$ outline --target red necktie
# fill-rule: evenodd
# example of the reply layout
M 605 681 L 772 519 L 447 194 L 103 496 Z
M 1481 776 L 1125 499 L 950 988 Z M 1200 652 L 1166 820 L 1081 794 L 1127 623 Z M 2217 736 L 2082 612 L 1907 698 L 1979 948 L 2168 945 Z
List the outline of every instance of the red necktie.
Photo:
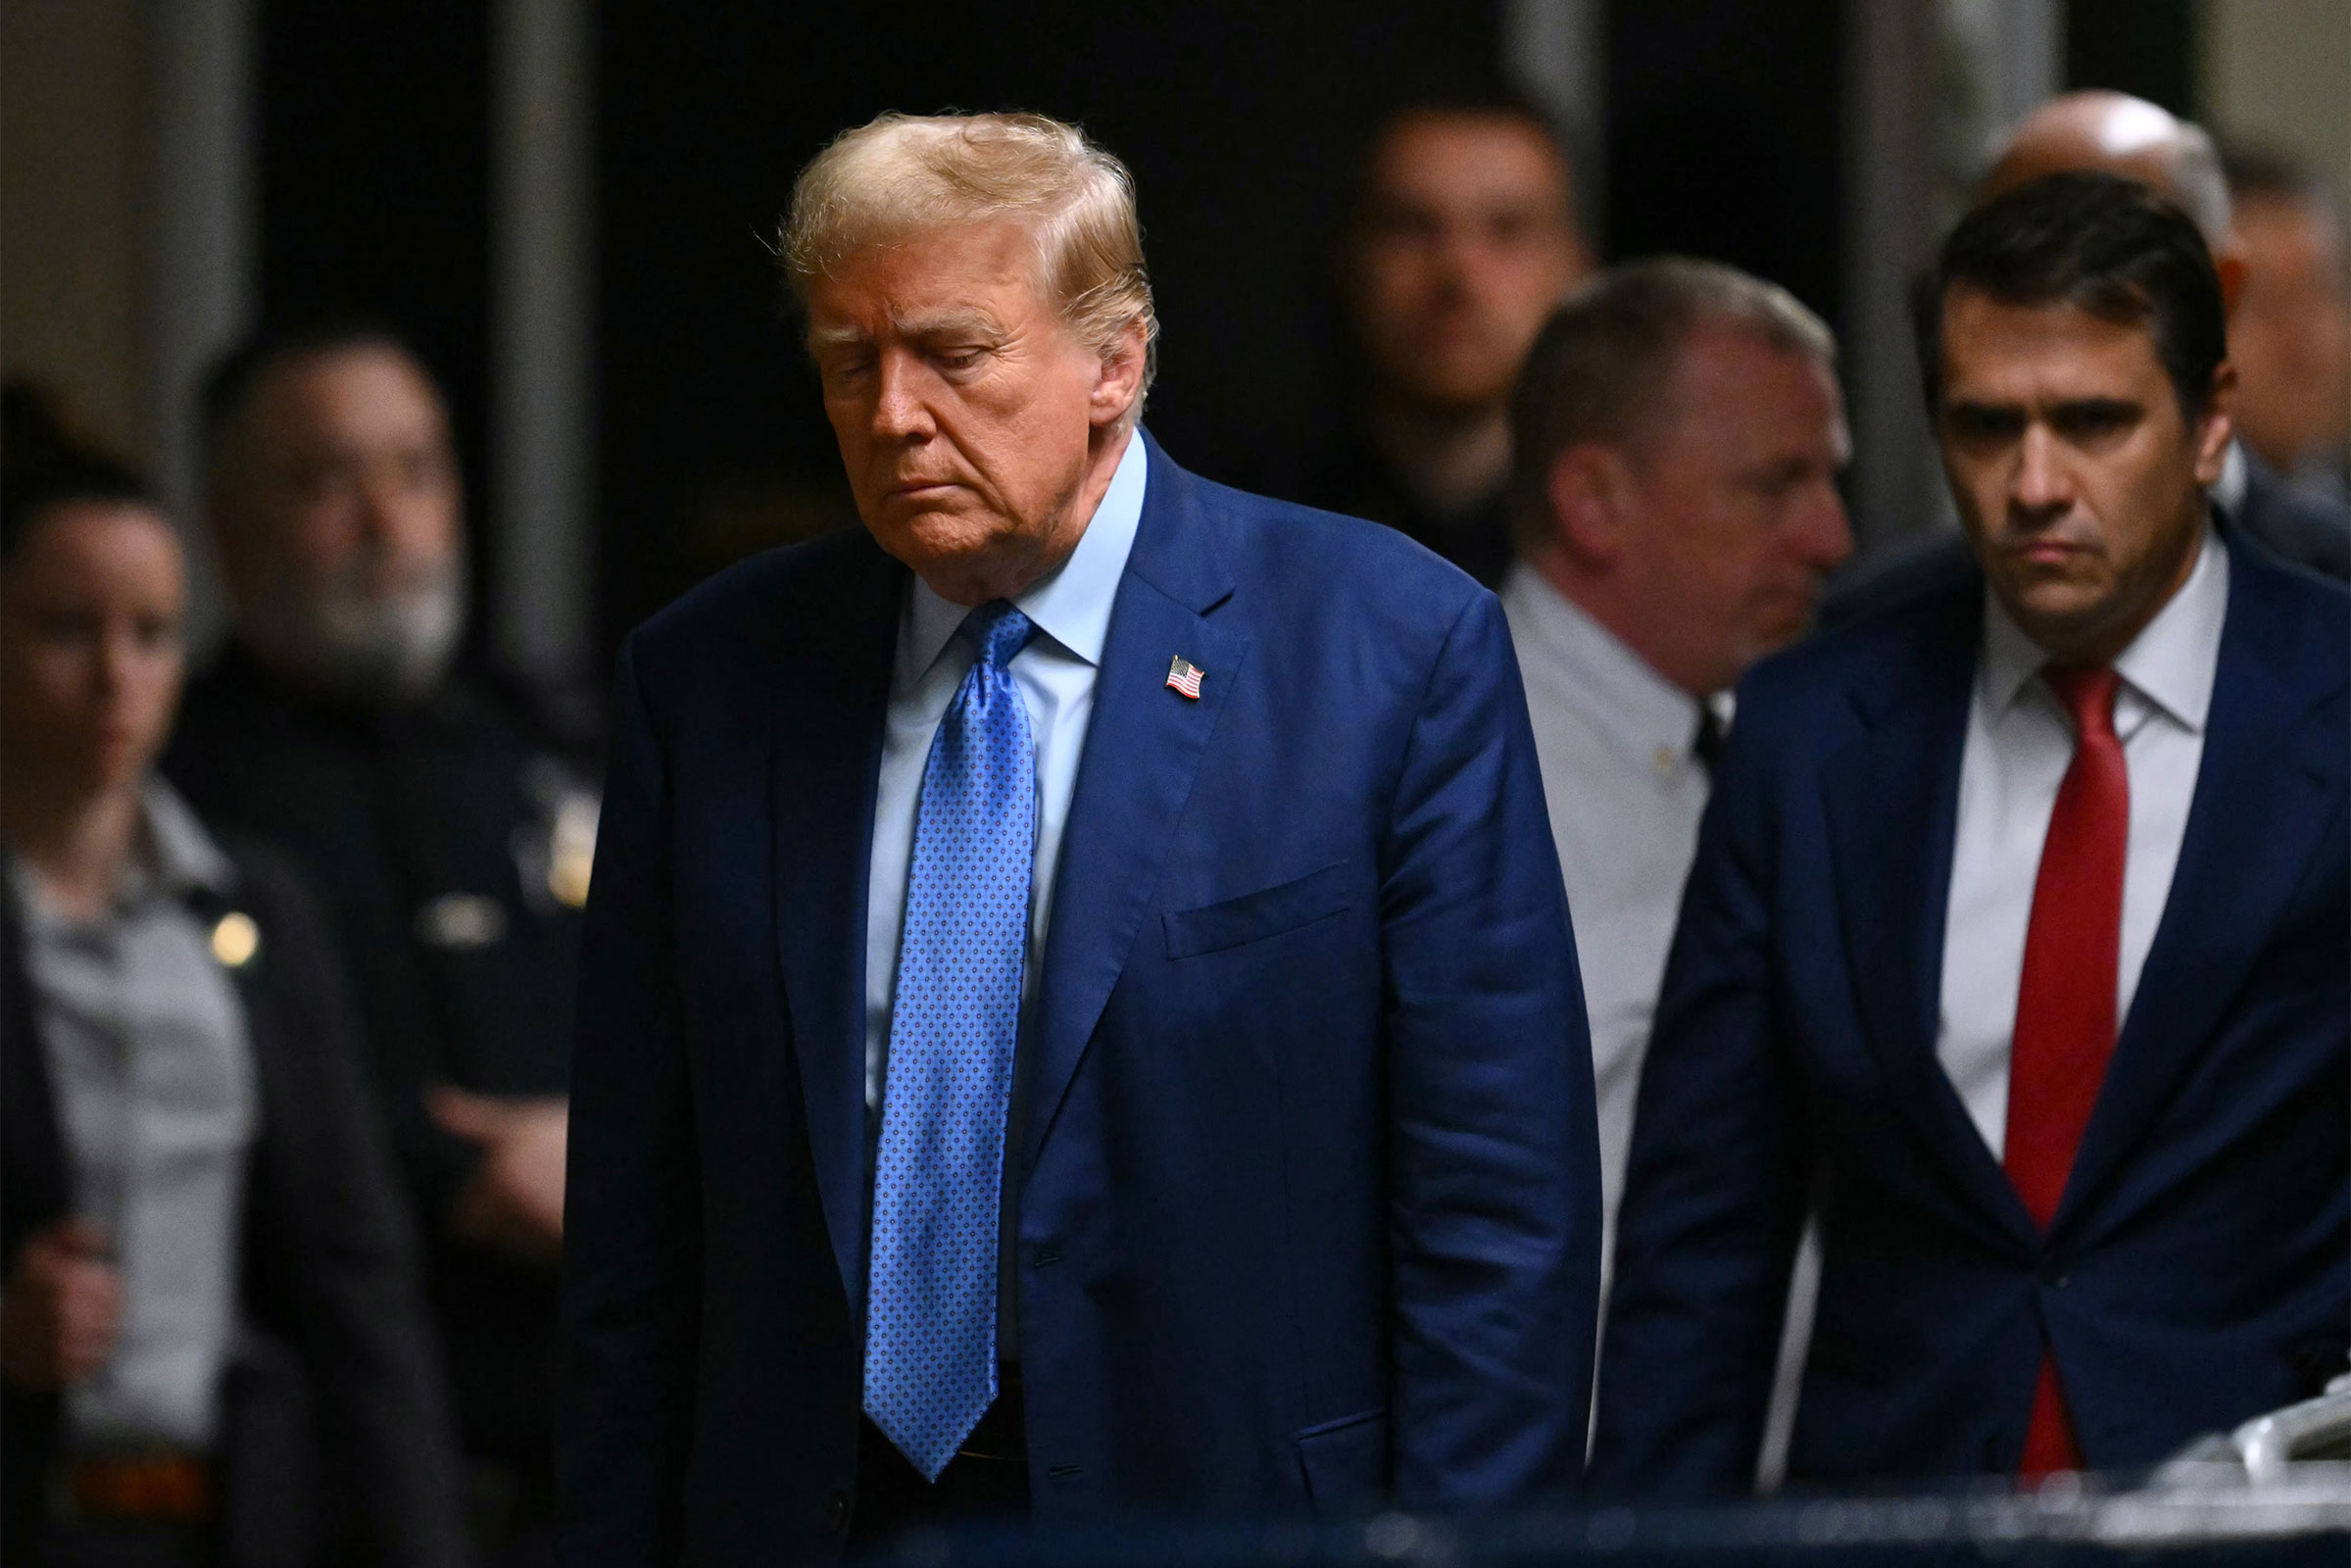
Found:
M 2120 931 L 2129 830 L 2129 780 L 2125 757 L 2112 723 L 2118 677 L 2112 669 L 2049 669 L 2042 676 L 2073 716 L 2078 748 L 2056 797 L 2034 886 L 2013 1038 L 2004 1166 L 2029 1211 L 2045 1231 L 2054 1215 L 2116 1042 Z M 2082 1457 L 2053 1362 L 2045 1348 L 2019 1472 L 2029 1476 L 2081 1467 Z

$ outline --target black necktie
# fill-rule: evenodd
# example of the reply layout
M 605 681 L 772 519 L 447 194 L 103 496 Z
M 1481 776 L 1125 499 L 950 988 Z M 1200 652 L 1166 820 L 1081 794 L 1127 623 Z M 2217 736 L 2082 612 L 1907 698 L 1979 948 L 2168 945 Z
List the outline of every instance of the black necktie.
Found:
M 1726 728 L 1711 704 L 1701 700 L 1698 723 L 1691 744 L 1691 753 L 1711 777 L 1716 770 L 1725 741 Z

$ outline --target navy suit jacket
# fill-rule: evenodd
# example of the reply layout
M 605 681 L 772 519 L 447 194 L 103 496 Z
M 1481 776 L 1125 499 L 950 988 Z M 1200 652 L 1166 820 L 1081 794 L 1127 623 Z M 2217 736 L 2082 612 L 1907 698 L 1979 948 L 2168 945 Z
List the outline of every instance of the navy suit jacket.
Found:
M 2230 591 L 2200 771 L 2170 898 L 2058 1210 L 2046 1235 L 2032 1220 L 1936 1059 L 1936 1022 L 1958 788 L 1984 593 L 1980 574 L 1767 662 L 1750 676 L 1701 835 L 1641 1088 L 1602 1363 L 1592 1480 L 1598 1493 L 1688 1496 L 1751 1485 L 1793 1249 L 1809 1202 L 1822 1216 L 1825 1275 L 1789 1456 L 1790 1479 L 1829 1482 L 2014 1471 L 2046 1340 L 2091 1466 L 2133 1467 L 2305 1394 L 2341 1364 L 2351 1329 L 2351 850 L 2346 841 L 2346 769 L 2351 760 L 2351 595 L 2230 538 Z
M 1034 1507 L 1047 1520 L 1140 1508 L 1265 1512 L 1518 1502 L 1573 1488 L 1584 1437 L 1597 1270 L 1597 1177 L 1589 1045 L 1571 933 L 1515 662 L 1494 596 L 1393 531 L 1238 493 L 1187 475 L 1153 446 L 1143 517 L 1113 608 L 1029 1027 L 1015 1259 Z M 838 1548 L 857 1454 L 867 1204 L 862 1011 L 868 840 L 906 571 L 857 529 L 752 560 L 695 591 L 632 636 L 620 661 L 619 728 L 588 917 L 573 1084 L 561 1449 L 563 1556 L 572 1565 L 819 1559 Z M 1206 671 L 1198 701 L 1166 686 L 1173 656 Z

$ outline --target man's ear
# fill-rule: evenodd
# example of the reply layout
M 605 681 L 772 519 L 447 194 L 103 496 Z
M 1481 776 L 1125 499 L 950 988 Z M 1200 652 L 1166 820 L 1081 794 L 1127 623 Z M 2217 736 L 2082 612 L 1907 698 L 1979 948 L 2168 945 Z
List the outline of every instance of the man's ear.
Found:
M 1149 336 L 1145 321 L 1139 318 L 1129 322 L 1121 331 L 1110 352 L 1102 357 L 1098 377 L 1090 396 L 1090 422 L 1097 426 L 1112 425 L 1125 416 L 1142 393 L 1145 369 L 1148 360 Z
M 2233 435 L 2233 407 L 2238 385 L 2238 372 L 2231 362 L 2224 361 L 2215 373 L 2211 397 L 2193 434 L 2196 444 L 2196 477 L 2200 485 L 2208 488 L 2219 481 Z
M 1623 554 L 1630 472 L 1620 452 L 1597 442 L 1585 442 L 1565 448 L 1553 459 L 1545 478 L 1544 492 L 1557 542 L 1573 557 L 1590 567 L 1606 568 Z

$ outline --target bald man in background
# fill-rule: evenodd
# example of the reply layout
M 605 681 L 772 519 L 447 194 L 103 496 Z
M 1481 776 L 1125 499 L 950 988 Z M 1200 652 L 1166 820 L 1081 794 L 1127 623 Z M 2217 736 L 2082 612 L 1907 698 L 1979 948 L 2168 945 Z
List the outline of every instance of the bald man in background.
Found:
M 2112 90 L 2083 90 L 2054 97 L 2022 120 L 1982 178 L 1976 197 L 1979 205 L 2039 177 L 2056 172 L 2096 170 L 2138 180 L 2185 211 L 2211 244 L 2226 297 L 2242 283 L 2243 262 L 2231 239 L 2228 191 L 2217 151 L 2206 131 L 2150 102 Z
M 1979 206 L 2051 172 L 2098 171 L 2140 181 L 2186 213 L 2207 240 L 2219 275 L 2233 341 L 2243 323 L 2247 262 L 2233 222 L 2229 183 L 2212 138 L 2204 129 L 2147 101 L 2113 91 L 2085 90 L 2054 97 L 2025 118 L 1993 159 L 1976 191 Z M 2351 581 L 2351 507 L 2290 486 L 2240 439 L 2232 441 L 2211 498 L 2245 536 L 2280 560 L 2337 579 Z M 1927 585 L 1953 580 L 1968 569 L 1968 553 L 1957 531 L 1947 531 L 1859 574 L 1826 601 L 1819 619 L 1824 627 L 1847 623 L 1901 601 Z M 2262 362 L 2238 365 L 2245 398 L 2260 407 L 2269 389 L 2257 383 Z

